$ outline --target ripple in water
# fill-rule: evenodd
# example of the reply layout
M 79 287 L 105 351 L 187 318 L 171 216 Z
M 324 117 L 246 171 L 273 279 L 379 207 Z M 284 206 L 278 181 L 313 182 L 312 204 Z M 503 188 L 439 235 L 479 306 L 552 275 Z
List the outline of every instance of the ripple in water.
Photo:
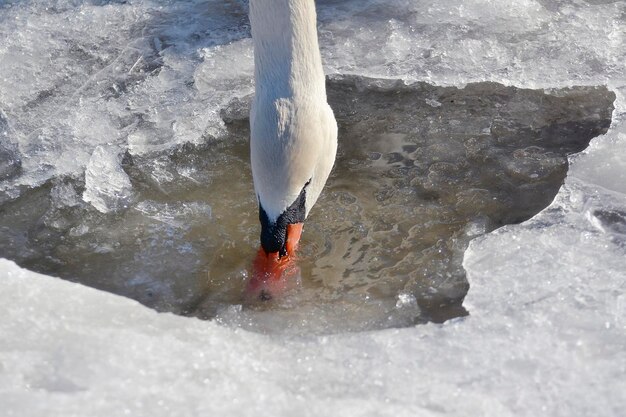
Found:
M 405 326 L 429 321 L 440 322 L 467 314 L 461 303 L 469 288 L 461 262 L 469 240 L 503 225 L 524 221 L 551 203 L 567 173 L 567 155 L 583 150 L 592 138 L 608 130 L 615 95 L 603 87 L 581 87 L 548 91 L 519 89 L 492 83 L 470 84 L 463 89 L 348 76 L 328 80 L 328 95 L 340 126 L 338 159 L 328 184 L 306 223 L 297 264 L 291 267 L 283 294 L 268 301 L 250 300 L 243 295 L 258 245 L 259 227 L 248 158 L 248 98 L 236 99 L 221 113 L 230 134 L 220 138 L 207 137 L 204 145 L 185 145 L 173 151 L 142 155 L 125 154 L 120 164 L 133 186 L 122 199 L 122 208 L 103 214 L 84 201 L 85 178 L 58 178 L 0 206 L 1 254 L 27 268 L 133 298 L 154 309 L 205 318 L 258 331 L 302 334 L 367 330 Z

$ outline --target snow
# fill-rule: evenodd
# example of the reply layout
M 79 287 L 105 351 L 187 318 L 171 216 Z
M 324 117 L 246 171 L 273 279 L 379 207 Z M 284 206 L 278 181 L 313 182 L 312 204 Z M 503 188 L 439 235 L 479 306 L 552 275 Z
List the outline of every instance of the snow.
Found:
M 497 250 L 508 259 L 519 259 L 515 275 L 499 258 L 472 255 L 466 265 L 473 286 L 466 303 L 473 316 L 439 325 L 430 324 L 411 328 L 304 338 L 277 338 L 149 310 L 130 300 L 20 269 L 7 260 L 0 263 L 4 276 L 0 301 L 3 308 L 0 347 L 0 399 L 6 416 L 79 415 L 189 416 L 194 415 L 325 415 L 331 410 L 340 410 L 343 415 L 474 415 L 497 416 L 539 415 L 560 416 L 583 415 L 622 415 L 625 408 L 626 370 L 624 296 L 617 288 L 624 283 L 619 271 L 601 266 L 582 270 L 567 281 L 557 276 L 545 277 L 545 265 L 526 256 L 527 249 L 509 242 L 505 231 L 481 241 L 482 250 Z M 572 261 L 611 263 L 610 253 L 598 259 L 598 245 L 603 246 L 602 238 L 587 238 L 580 252 L 573 249 L 562 256 L 561 265 L 571 265 Z M 531 250 L 535 258 L 553 245 L 554 238 L 567 243 L 580 239 L 576 231 L 557 226 Z M 532 231 L 516 231 L 516 243 L 534 237 Z
M 464 304 L 471 315 L 444 323 L 371 332 L 302 337 L 258 334 L 210 322 L 154 312 L 133 301 L 21 269 L 10 261 L 0 260 L 0 414 L 4 416 L 319 415 L 345 415 L 626 416 L 626 208 L 626 4 L 620 1 L 544 0 L 533 1 L 331 0 L 319 2 L 320 36 L 327 72 L 428 81 L 441 86 L 488 80 L 527 88 L 554 88 L 575 85 L 606 85 L 617 94 L 612 126 L 585 151 L 572 157 L 568 178 L 552 205 L 526 223 L 504 227 L 472 241 L 463 261 L 471 287 Z M 29 187 L 66 174 L 86 175 L 84 198 L 103 210 L 114 209 L 130 195 L 127 180 L 119 170 L 119 149 L 137 155 L 221 134 L 220 107 L 231 98 L 252 92 L 251 50 L 243 3 L 210 1 L 146 2 L 11 2 L 0 5 L 0 151 L 0 190 L 10 197 Z M 55 192 L 61 202 L 78 200 L 61 184 Z M 111 174 L 111 184 L 98 183 L 98 171 Z M 411 307 L 414 301 L 404 295 L 397 303 Z

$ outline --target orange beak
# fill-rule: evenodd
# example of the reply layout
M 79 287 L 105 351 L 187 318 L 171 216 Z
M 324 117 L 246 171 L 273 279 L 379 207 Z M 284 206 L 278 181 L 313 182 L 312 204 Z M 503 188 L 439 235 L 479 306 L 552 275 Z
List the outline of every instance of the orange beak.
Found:
M 293 224 L 289 224 L 287 227 L 287 239 L 286 243 L 287 257 L 292 256 L 295 252 L 298 246 L 301 236 L 303 228 L 303 223 L 297 223 Z
M 297 223 L 287 225 L 287 240 L 285 246 L 287 254 L 281 257 L 278 252 L 266 253 L 263 248 L 260 248 L 254 261 L 252 276 L 246 287 L 246 298 L 265 301 L 272 299 L 275 296 L 282 294 L 288 288 L 289 278 L 292 275 L 296 250 L 303 230 L 303 223 Z

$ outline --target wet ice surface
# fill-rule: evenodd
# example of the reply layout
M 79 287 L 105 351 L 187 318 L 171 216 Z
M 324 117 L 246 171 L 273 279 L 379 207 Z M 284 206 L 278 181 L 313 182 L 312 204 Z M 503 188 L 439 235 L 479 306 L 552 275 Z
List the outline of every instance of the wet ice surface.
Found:
M 248 24 L 246 11 L 236 3 L 219 1 L 205 2 L 186 1 L 125 3 L 121 2 L 32 2 L 0 3 L 0 37 L 3 41 L 0 71 L 0 129 L 5 119 L 12 130 L 4 139 L 18 145 L 27 158 L 22 158 L 22 175 L 10 185 L 0 183 L 0 194 L 16 195 L 15 185 L 38 185 L 53 177 L 83 172 L 97 146 L 142 151 L 165 150 L 179 143 L 198 141 L 206 131 L 219 130 L 219 104 L 232 97 L 234 91 L 250 92 L 252 63 L 250 45 Z M 222 45 L 239 40 L 240 53 L 225 56 Z M 231 61 L 235 55 L 242 62 L 235 66 Z
M 248 299 L 243 293 L 258 243 L 259 228 L 248 159 L 248 98 L 233 100 L 221 113 L 229 133 L 219 138 L 206 137 L 204 144 L 183 146 L 174 151 L 122 153 L 115 147 L 96 147 L 82 177 L 60 177 L 4 205 L 0 219 L 3 253 L 23 266 L 133 298 L 158 310 L 209 318 L 255 330 L 272 332 L 323 333 L 405 326 L 428 321 L 440 322 L 467 313 L 461 304 L 469 286 L 461 264 L 468 241 L 503 225 L 526 220 L 551 203 L 566 175 L 567 155 L 584 150 L 590 139 L 607 131 L 615 95 L 604 88 L 577 88 L 552 91 L 524 90 L 492 83 L 471 84 L 462 89 L 349 76 L 332 78 L 328 83 L 329 99 L 341 128 L 338 161 L 325 192 L 307 222 L 296 270 L 286 293 L 268 302 Z M 596 212 L 598 225 L 611 221 L 615 214 Z
M 140 416 L 203 415 L 324 415 L 331 409 L 347 415 L 625 416 L 626 412 L 626 273 L 623 227 L 626 204 L 626 79 L 624 75 L 626 2 L 606 0 L 526 0 L 513 2 L 485 0 L 321 0 L 317 3 L 323 61 L 328 74 L 353 74 L 463 88 L 467 83 L 491 81 L 520 88 L 549 90 L 574 86 L 605 86 L 617 95 L 610 128 L 577 156 L 570 156 L 566 180 L 551 205 L 524 223 L 505 226 L 472 240 L 462 259 L 470 289 L 462 305 L 471 315 L 436 324 L 327 336 L 264 335 L 206 321 L 155 312 L 123 297 L 33 273 L 0 260 L 0 402 L 3 414 L 23 416 L 132 414 Z M 142 198 L 145 188 L 133 182 L 130 196 L 113 191 L 134 177 L 127 151 L 141 167 L 140 155 L 157 155 L 147 176 L 167 180 L 169 167 L 159 159 L 186 143 L 197 144 L 228 134 L 219 112 L 231 100 L 252 92 L 251 45 L 244 0 L 238 1 L 33 1 L 2 2 L 0 10 L 0 202 L 8 209 L 7 201 L 34 193 L 87 217 L 102 238 L 101 252 L 115 253 L 115 229 L 108 224 L 108 215 L 86 205 L 84 178 L 94 151 L 101 146 L 111 163 L 105 171 L 119 180 L 105 193 L 92 192 L 120 216 L 133 214 L 122 224 L 140 235 L 127 245 L 145 248 L 137 260 L 163 249 L 147 230 L 169 224 L 172 245 L 180 237 L 180 218 L 216 217 L 226 209 L 189 201 L 165 205 L 155 197 Z M 13 227 L 32 231 L 11 237 L 19 246 L 36 240 L 45 248 L 51 225 L 61 231 L 70 215 L 46 216 L 46 207 L 24 205 L 24 218 L 44 218 L 38 228 L 17 220 Z M 149 288 L 153 267 L 136 281 L 137 298 L 155 291 L 165 295 L 169 288 Z M 179 268 L 191 270 L 185 250 L 181 247 Z M 91 230 L 79 223 L 69 234 L 80 237 Z M 321 232 L 307 226 L 310 249 Z M 237 324 L 237 308 L 222 321 Z M 395 302 L 415 305 L 406 292 Z M 183 168 L 180 175 L 198 179 L 199 174 Z M 93 272 L 111 265 L 92 262 Z M 43 261 L 45 269 L 55 262 L 54 257 Z M 253 217 L 245 227 L 257 228 Z M 239 225 L 223 226 L 232 233 Z

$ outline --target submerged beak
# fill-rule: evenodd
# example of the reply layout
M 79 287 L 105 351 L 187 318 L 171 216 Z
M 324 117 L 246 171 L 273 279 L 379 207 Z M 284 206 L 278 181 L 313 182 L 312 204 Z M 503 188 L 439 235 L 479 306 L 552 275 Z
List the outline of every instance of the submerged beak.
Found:
M 284 253 L 281 257 L 281 252 L 274 252 L 268 253 L 261 247 L 258 252 L 253 265 L 253 273 L 251 278 L 246 287 L 246 297 L 263 301 L 267 301 L 285 292 L 288 287 L 289 278 L 294 268 L 295 253 L 303 230 L 303 223 L 296 223 L 287 225 L 286 241 L 284 249 Z

